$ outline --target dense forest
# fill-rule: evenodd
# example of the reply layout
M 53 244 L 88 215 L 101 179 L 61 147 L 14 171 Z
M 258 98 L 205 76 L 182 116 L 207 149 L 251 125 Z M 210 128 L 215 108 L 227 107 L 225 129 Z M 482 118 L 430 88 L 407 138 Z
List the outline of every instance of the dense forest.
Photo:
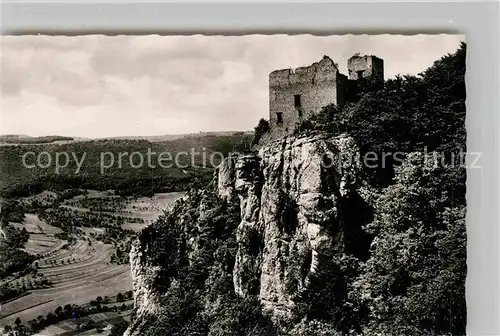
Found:
M 316 272 L 295 300 L 297 304 L 292 319 L 277 326 L 263 313 L 256 296 L 241 298 L 234 294 L 232 274 L 236 256 L 235 230 L 241 220 L 239 206 L 223 201 L 217 197 L 214 187 L 201 192 L 193 189 L 187 203 L 177 204 L 173 211 L 141 233 L 141 241 L 157 244 L 149 247 L 156 251 L 149 263 L 164 265 L 156 289 L 163 294 L 161 313 L 148 317 L 142 327 L 143 335 L 243 335 L 291 335 L 295 336 L 328 335 L 465 335 L 466 322 L 465 281 L 466 276 L 465 167 L 459 164 L 465 148 L 465 68 L 466 46 L 464 42 L 455 53 L 444 56 L 418 76 L 403 76 L 380 83 L 365 82 L 360 100 L 339 109 L 329 105 L 317 116 L 303 123 L 297 131 L 298 135 L 319 133 L 332 135 L 347 134 L 356 140 L 362 153 L 402 153 L 403 162 L 389 161 L 389 165 L 365 168 L 364 175 L 371 218 L 363 229 L 371 242 L 366 254 L 348 253 L 321 256 Z M 184 253 L 186 241 L 196 240 L 197 251 L 187 260 Z M 435 165 L 425 152 L 432 153 L 443 164 Z M 197 209 L 201 203 L 207 211 L 202 214 Z
M 152 142 L 145 140 L 98 140 L 60 144 L 0 146 L 0 195 L 6 198 L 11 198 L 32 195 L 43 190 L 60 191 L 73 188 L 103 190 L 113 189 L 122 195 L 151 195 L 157 192 L 182 191 L 193 183 L 206 184 L 211 177 L 214 166 L 220 162 L 222 155 L 213 155 L 213 165 L 211 160 L 211 154 L 216 152 L 226 156 L 232 151 L 243 152 L 248 150 L 252 136 L 244 133 L 236 133 L 231 135 L 202 135 L 161 142 Z M 40 156 L 43 167 L 26 168 L 23 164 L 23 154 L 33 152 L 28 158 L 30 166 L 34 164 L 37 157 L 43 152 L 49 153 L 52 162 L 50 166 L 47 155 Z M 55 161 L 56 153 L 68 153 L 70 159 L 66 167 L 55 170 Z M 169 153 L 172 162 L 165 162 L 164 167 L 170 163 L 171 167 L 163 168 L 158 163 L 159 153 Z M 141 166 L 139 155 L 133 161 L 126 155 L 119 166 L 118 156 L 122 153 L 135 153 L 142 155 L 144 162 Z M 148 150 L 157 155 L 151 155 L 151 163 L 156 168 L 150 168 L 147 161 Z M 102 158 L 106 159 L 105 164 L 110 164 L 109 168 L 101 170 Z M 200 154 L 194 155 L 194 162 L 188 154 L 193 150 Z M 79 171 L 75 157 L 83 163 Z M 177 163 L 175 160 L 177 153 L 185 153 L 178 156 Z M 61 164 L 65 164 L 65 158 L 61 157 Z M 111 166 L 111 157 L 115 159 Z M 206 159 L 201 153 L 206 152 Z

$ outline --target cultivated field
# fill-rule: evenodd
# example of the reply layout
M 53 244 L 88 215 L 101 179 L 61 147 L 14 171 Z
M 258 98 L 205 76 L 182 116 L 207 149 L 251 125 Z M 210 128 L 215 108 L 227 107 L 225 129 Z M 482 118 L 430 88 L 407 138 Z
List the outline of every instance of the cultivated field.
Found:
M 53 236 L 62 231 L 58 228 L 53 227 L 39 220 L 37 216 L 33 214 L 26 214 L 25 221 L 24 223 L 11 223 L 9 224 L 19 229 L 25 227 L 29 234 L 30 234 L 29 239 L 25 246 L 24 250 L 30 254 L 43 256 L 48 253 L 52 253 L 60 249 L 66 242 Z
M 122 254 L 126 260 L 121 264 L 112 262 L 112 256 L 125 247 L 122 243 L 131 239 L 130 233 L 110 241 L 101 238 L 110 236 L 115 228 L 139 231 L 154 221 L 178 199 L 183 196 L 184 192 L 157 194 L 152 197 L 116 197 L 112 191 L 104 192 L 86 191 L 85 195 L 78 195 L 64 201 L 59 207 L 79 214 L 78 217 L 83 219 L 95 216 L 101 219 L 97 222 L 103 227 L 79 226 L 74 235 L 60 235 L 64 230 L 73 232 L 73 221 L 67 217 L 54 217 L 57 228 L 46 223 L 33 214 L 26 214 L 24 223 L 9 223 L 17 228 L 25 228 L 29 234 L 29 238 L 23 250 L 37 257 L 37 274 L 17 278 L 13 276 L 3 280 L 15 282 L 17 286 L 47 281 L 51 286 L 30 287 L 25 295 L 0 305 L 0 331 L 6 325 L 12 325 L 17 318 L 24 324 L 55 311 L 57 307 L 68 305 L 87 305 L 98 297 L 114 297 L 118 294 L 132 290 L 132 281 L 130 273 L 130 267 L 126 262 L 127 254 Z M 123 310 L 123 302 L 113 302 L 106 305 L 111 311 L 91 315 L 75 320 L 66 320 L 50 326 L 37 334 L 45 336 L 94 335 L 98 334 L 98 329 L 79 331 L 79 326 L 89 323 L 98 326 L 100 335 L 105 335 L 110 323 L 118 323 L 120 319 L 128 321 L 131 311 L 132 301 L 125 301 L 127 308 Z M 44 193 L 45 200 L 54 196 Z M 61 224 L 67 222 L 68 228 Z
M 128 204 L 125 210 L 133 217 L 138 217 L 144 219 L 145 223 L 132 223 L 126 222 L 122 224 L 122 228 L 135 231 L 139 231 L 149 224 L 153 223 L 161 214 L 177 200 L 183 197 L 185 193 L 183 192 L 175 192 L 171 193 L 159 193 L 150 198 L 143 197 L 135 200 Z
M 109 312 L 93 314 L 84 318 L 82 318 L 71 320 L 63 321 L 49 327 L 48 327 L 33 336 L 50 336 L 54 335 L 63 336 L 93 336 L 97 335 L 104 336 L 108 335 L 111 330 L 113 324 L 115 324 L 121 321 L 130 322 L 131 309 L 126 311 L 118 312 Z M 83 331 L 79 330 L 82 325 L 89 323 L 89 322 L 98 327 Z
M 45 278 L 52 282 L 53 286 L 49 288 L 31 290 L 27 295 L 2 305 L 0 325 L 11 324 L 18 317 L 24 322 L 34 319 L 41 315 L 45 316 L 48 312 L 52 312 L 59 306 L 63 306 L 67 304 L 85 304 L 99 296 L 111 296 L 128 291 L 132 289 L 132 283 L 129 265 L 113 265 L 109 263 L 109 255 L 114 252 L 112 246 L 93 240 L 89 240 L 77 239 L 72 245 L 66 246 L 65 242 L 57 239 L 52 235 L 58 230 L 38 220 L 35 215 L 28 215 L 25 226 L 30 234 L 30 241 L 26 248 L 27 252 L 44 256 L 38 260 L 38 271 Z
M 140 231 L 146 226 L 152 223 L 169 207 L 177 200 L 184 196 L 185 192 L 157 193 L 151 197 L 129 198 L 121 198 L 112 194 L 111 192 L 102 192 L 90 191 L 86 197 L 81 195 L 76 196 L 71 199 L 64 202 L 60 207 L 73 211 L 83 213 L 100 213 L 123 217 L 126 221 L 120 226 L 124 229 L 129 229 L 135 231 Z M 85 203 L 86 200 L 88 204 L 91 201 L 101 201 L 101 207 L 97 209 L 91 207 Z M 137 218 L 140 222 L 136 222 Z

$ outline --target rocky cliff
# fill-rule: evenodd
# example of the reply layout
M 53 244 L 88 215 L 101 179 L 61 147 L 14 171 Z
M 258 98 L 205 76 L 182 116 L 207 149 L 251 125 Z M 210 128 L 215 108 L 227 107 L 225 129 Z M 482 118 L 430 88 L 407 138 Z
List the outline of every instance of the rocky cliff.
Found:
M 350 138 L 343 137 L 325 139 L 319 138 L 288 138 L 261 149 L 258 155 L 234 159 L 235 163 L 227 162 L 220 167 L 218 176 L 220 196 L 233 198 L 240 202 L 241 220 L 236 232 L 238 247 L 233 275 L 234 289 L 241 296 L 252 295 L 258 287 L 258 296 L 265 309 L 276 317 L 289 316 L 294 304 L 292 297 L 303 286 L 309 274 L 314 272 L 318 254 L 334 251 L 343 252 L 346 246 L 344 224 L 341 219 L 342 203 L 356 192 L 357 167 L 353 165 L 357 150 Z M 246 279 L 259 279 L 255 284 Z M 234 166 L 235 173 L 225 167 Z
M 214 207 L 206 202 L 218 202 L 233 205 L 233 211 L 239 211 L 238 222 L 233 231 L 236 243 L 234 263 L 230 272 L 234 293 L 241 298 L 255 297 L 262 305 L 263 311 L 275 320 L 289 319 L 294 308 L 294 298 L 316 270 L 318 256 L 323 254 L 342 253 L 353 249 L 360 253 L 366 246 L 360 246 L 362 218 L 353 218 L 352 205 L 360 202 L 358 152 L 353 140 L 345 136 L 330 138 L 316 136 L 298 138 L 290 137 L 276 141 L 263 147 L 254 155 L 228 157 L 216 170 L 211 192 L 205 191 L 194 192 L 179 202 L 174 210 L 179 216 L 172 219 L 184 234 L 186 245 L 182 248 L 169 246 L 169 253 L 186 255 L 186 264 L 197 252 L 197 237 L 190 228 L 199 227 L 205 216 L 209 218 Z M 151 234 L 155 229 L 144 231 L 133 247 L 130 257 L 134 282 L 136 313 L 135 322 L 125 335 L 140 335 L 147 316 L 157 315 L 161 308 L 161 298 L 176 279 L 177 271 L 167 268 L 173 265 L 167 260 L 159 260 L 161 245 L 167 243 L 161 235 Z M 194 217 L 186 214 L 196 212 Z M 166 258 L 173 260 L 170 255 Z
M 465 282 L 467 269 L 465 214 L 465 167 L 460 163 L 465 147 L 465 69 L 466 47 L 463 42 L 455 53 L 444 56 L 418 76 L 406 76 L 363 87 L 359 101 L 339 109 L 335 106 L 327 106 L 317 115 L 301 123 L 296 130 L 305 135 L 274 140 L 262 138 L 260 152 L 250 156 L 227 158 L 216 171 L 212 184 L 204 190 L 193 190 L 168 213 L 140 233 L 131 254 L 135 290 L 136 312 L 126 335 L 213 336 L 259 336 L 416 335 L 464 335 L 466 328 Z M 359 166 L 357 143 L 362 155 L 378 153 L 375 167 Z

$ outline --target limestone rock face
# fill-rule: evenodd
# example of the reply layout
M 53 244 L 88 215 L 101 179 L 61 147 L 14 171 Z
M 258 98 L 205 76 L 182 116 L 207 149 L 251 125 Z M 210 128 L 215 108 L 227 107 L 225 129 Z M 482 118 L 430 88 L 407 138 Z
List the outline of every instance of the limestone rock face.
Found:
M 310 136 L 301 138 L 289 137 L 274 141 L 263 147 L 254 155 L 226 158 L 214 173 L 213 189 L 220 199 L 239 208 L 241 221 L 234 232 L 237 244 L 237 250 L 232 275 L 235 294 L 245 297 L 252 296 L 260 301 L 267 313 L 277 320 L 288 318 L 294 305 L 293 298 L 306 284 L 311 273 L 316 270 L 318 256 L 324 253 L 342 253 L 347 249 L 350 227 L 356 222 L 346 220 L 345 207 L 357 192 L 359 170 L 358 151 L 352 139 L 342 136 L 331 138 L 319 136 Z M 125 335 L 130 336 L 139 335 L 141 316 L 152 315 L 159 309 L 158 304 L 161 294 L 150 285 L 162 270 L 153 262 L 149 262 L 148 250 L 141 250 L 145 244 L 135 244 L 132 249 L 131 258 L 137 318 Z M 201 203 L 193 206 L 200 219 L 210 211 L 210 207 Z M 197 243 L 192 243 L 188 248 L 195 253 Z M 185 225 L 193 224 L 197 220 L 188 220 Z
M 316 256 L 324 250 L 342 252 L 344 248 L 344 231 L 339 216 L 339 202 L 355 189 L 358 165 L 356 160 L 357 150 L 352 140 L 346 137 L 330 138 L 313 137 L 297 139 L 290 137 L 270 144 L 260 149 L 258 155 L 242 157 L 236 163 L 234 189 L 239 197 L 242 221 L 237 230 L 238 253 L 233 273 L 234 284 L 236 293 L 242 296 L 256 294 L 266 309 L 277 318 L 288 316 L 293 306 L 292 296 L 304 285 L 309 273 L 314 271 L 316 263 Z M 226 171 L 227 167 L 224 162 L 220 171 Z
M 227 200 L 231 200 L 235 195 L 234 191 L 235 185 L 236 171 L 235 166 L 237 157 L 228 157 L 217 169 L 214 174 L 214 178 L 217 182 L 217 189 L 219 194 L 222 199 Z
M 134 295 L 134 304 L 136 308 L 136 315 L 139 316 L 152 315 L 159 310 L 159 301 L 158 303 L 159 294 L 156 289 L 152 284 L 152 282 L 158 275 L 161 270 L 159 266 L 154 266 L 148 263 L 144 257 L 146 257 L 149 251 L 145 250 L 141 250 L 141 247 L 138 241 L 135 241 L 131 247 L 130 258 L 131 269 L 133 281 Z M 128 329 L 124 334 L 124 336 L 131 336 L 141 334 L 138 330 L 142 329 L 139 322 Z

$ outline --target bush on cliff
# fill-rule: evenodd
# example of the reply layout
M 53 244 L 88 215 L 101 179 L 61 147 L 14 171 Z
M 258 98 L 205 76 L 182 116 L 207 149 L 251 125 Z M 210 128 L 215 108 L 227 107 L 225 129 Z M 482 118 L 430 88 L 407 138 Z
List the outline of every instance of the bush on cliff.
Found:
M 251 144 L 252 146 L 257 145 L 260 141 L 263 135 L 269 132 L 270 131 L 270 127 L 269 123 L 270 122 L 265 119 L 260 119 L 257 125 L 254 129 L 254 136 Z

